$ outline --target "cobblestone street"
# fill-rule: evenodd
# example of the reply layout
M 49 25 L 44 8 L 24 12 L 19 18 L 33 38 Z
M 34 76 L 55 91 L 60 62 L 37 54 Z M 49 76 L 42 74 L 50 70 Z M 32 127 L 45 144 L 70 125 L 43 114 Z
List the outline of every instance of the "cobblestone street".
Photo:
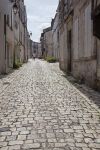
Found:
M 23 65 L 23 67 L 15 71 L 4 78 L 0 79 L 0 150 L 31 150 L 29 149 L 36 150 L 69 150 L 100 150 L 100 113 L 99 106 L 97 105 L 91 100 L 83 94 L 75 87 L 64 77 L 64 73 L 60 70 L 57 63 L 53 64 L 49 64 L 42 60 L 37 60 L 33 61 L 31 59 L 28 63 Z M 100 96 L 99 94 L 95 96 L 100 102 Z

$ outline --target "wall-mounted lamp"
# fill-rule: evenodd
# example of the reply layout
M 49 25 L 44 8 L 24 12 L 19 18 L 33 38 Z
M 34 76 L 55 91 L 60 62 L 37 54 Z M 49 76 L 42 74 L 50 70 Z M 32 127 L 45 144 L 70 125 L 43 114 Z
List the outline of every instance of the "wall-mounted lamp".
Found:
M 31 35 L 29 36 L 32 36 L 32 32 L 28 33 Z

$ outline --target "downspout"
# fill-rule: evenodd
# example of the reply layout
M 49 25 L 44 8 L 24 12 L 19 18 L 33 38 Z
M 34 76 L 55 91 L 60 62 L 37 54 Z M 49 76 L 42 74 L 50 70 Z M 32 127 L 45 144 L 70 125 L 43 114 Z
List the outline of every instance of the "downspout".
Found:
M 21 19 L 20 16 L 21 18 L 20 13 L 20 1 L 19 4 L 19 15 L 18 13 L 19 17 L 19 48 L 18 46 L 19 50 L 18 49 L 19 53 L 18 55 L 20 55 L 19 58 L 20 56 L 20 58 L 17 59 L 20 59 L 16 61 L 21 61 L 21 55 L 21 51 L 20 47 L 21 43 L 20 32 L 21 31 L 20 28 L 20 23 Z
M 7 57 L 7 53 L 6 40 L 7 33 L 6 24 L 6 13 L 4 16 L 4 29 L 5 41 L 5 69 L 4 73 L 7 73 L 7 69 L 6 71 L 7 67 L 6 69 L 7 65 L 6 67 L 7 63 L 6 61 Z
M 92 0 L 92 9 L 91 18 L 93 21 L 94 17 L 94 0 Z

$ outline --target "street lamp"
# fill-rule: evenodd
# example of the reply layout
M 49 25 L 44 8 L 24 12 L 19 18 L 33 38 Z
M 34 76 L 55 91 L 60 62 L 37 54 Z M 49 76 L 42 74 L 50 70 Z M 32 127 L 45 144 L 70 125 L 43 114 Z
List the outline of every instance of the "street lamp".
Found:
M 32 32 L 30 32 L 30 36 L 32 36 Z

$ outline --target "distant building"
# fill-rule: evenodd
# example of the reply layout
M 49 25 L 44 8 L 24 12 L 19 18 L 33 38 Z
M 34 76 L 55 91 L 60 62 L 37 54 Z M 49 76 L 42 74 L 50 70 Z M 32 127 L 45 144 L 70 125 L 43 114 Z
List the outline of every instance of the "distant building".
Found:
M 42 44 L 34 41 L 32 41 L 32 55 L 35 55 L 36 58 L 41 58 L 42 56 L 41 45 Z
M 38 43 L 38 49 L 37 58 L 42 58 L 42 52 L 41 47 L 41 43 Z
M 51 27 L 49 27 L 43 30 L 44 36 L 44 40 L 43 38 L 44 42 L 45 55 L 46 57 L 49 56 L 53 56 L 53 44 L 52 31 Z
M 38 42 L 33 41 L 33 54 L 35 54 L 36 59 L 38 55 Z

